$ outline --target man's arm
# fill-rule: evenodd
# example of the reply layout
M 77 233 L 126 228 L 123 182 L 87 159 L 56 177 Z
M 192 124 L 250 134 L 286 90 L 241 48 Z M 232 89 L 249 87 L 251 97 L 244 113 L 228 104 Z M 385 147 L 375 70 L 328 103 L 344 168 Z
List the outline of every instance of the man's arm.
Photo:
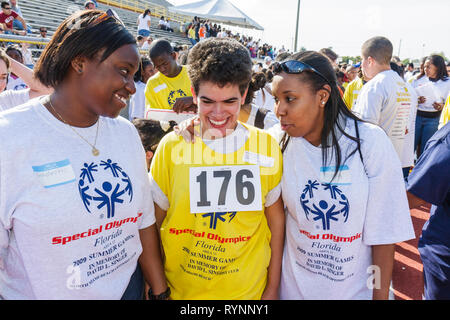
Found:
M 270 206 L 265 208 L 265 213 L 268 225 L 271 232 L 271 239 L 270 243 L 271 251 L 271 257 L 268 269 L 268 277 L 266 287 L 262 296 L 261 300 L 274 300 L 279 299 L 279 288 L 284 241 L 285 225 L 285 218 L 283 200 L 282 202 L 281 195 L 276 202 Z
M 424 205 L 426 205 L 429 203 L 424 200 L 407 191 L 407 195 L 409 206 L 410 209 L 414 209 Z

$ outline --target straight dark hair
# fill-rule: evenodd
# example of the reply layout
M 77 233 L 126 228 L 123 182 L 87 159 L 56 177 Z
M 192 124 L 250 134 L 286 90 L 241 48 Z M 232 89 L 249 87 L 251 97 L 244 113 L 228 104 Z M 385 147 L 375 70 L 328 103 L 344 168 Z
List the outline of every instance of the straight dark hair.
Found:
M 435 82 L 439 80 L 446 81 L 448 80 L 448 73 L 446 67 L 445 61 L 443 57 L 439 55 L 431 55 L 426 58 L 437 68 L 437 74 L 436 78 L 430 78 L 430 82 L 431 81 Z
M 330 96 L 324 108 L 324 124 L 321 133 L 321 138 L 322 160 L 323 166 L 327 165 L 329 148 L 331 147 L 336 159 L 335 164 L 335 172 L 332 180 L 335 178 L 341 165 L 358 150 L 360 151 L 360 147 L 361 141 L 359 137 L 352 136 L 345 132 L 345 127 L 339 121 L 339 117 L 342 116 L 355 122 L 357 136 L 358 134 L 358 122 L 362 121 L 351 112 L 346 105 L 341 96 L 338 87 L 336 75 L 329 59 L 322 54 L 314 51 L 303 51 L 305 52 L 295 53 L 288 60 L 296 60 L 308 64 L 322 74 L 324 78 L 313 72 L 304 71 L 298 78 L 308 83 L 314 92 L 316 92 L 321 89 L 327 89 L 324 87 L 327 83 L 331 88 Z M 338 132 L 345 136 L 356 143 L 356 147 L 343 161 L 341 150 L 338 141 Z M 283 153 L 289 142 L 289 136 L 285 132 L 280 143 Z M 328 144 L 331 137 L 331 145 Z M 362 161 L 361 152 L 360 155 Z
M 128 44 L 136 44 L 136 41 L 132 34 L 118 21 L 114 17 L 109 17 L 97 23 L 97 18 L 105 12 L 97 10 L 90 10 L 75 13 L 64 20 L 57 29 L 50 41 L 46 46 L 35 67 L 35 76 L 46 86 L 55 88 L 64 80 L 73 60 L 78 57 L 84 57 L 88 59 L 93 59 L 101 50 L 105 49 L 101 57 L 100 62 L 102 62 L 106 59 L 115 51 L 121 47 Z

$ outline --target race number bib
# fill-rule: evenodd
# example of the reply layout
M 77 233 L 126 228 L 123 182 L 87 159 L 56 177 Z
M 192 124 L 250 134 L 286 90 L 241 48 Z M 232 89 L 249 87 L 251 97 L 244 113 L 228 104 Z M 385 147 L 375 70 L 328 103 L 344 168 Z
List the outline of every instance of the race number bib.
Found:
M 261 184 L 259 166 L 255 165 L 243 165 L 239 166 L 224 166 L 202 167 L 190 167 L 190 207 L 191 213 L 220 212 L 249 211 L 262 211 Z

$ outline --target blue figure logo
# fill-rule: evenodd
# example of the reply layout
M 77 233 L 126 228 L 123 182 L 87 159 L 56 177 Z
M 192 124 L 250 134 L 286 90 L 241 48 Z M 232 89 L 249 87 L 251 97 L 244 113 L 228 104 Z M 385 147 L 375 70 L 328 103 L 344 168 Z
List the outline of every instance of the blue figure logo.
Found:
M 329 192 L 323 193 L 316 193 L 312 190 L 319 190 L 319 184 L 316 180 L 314 181 L 308 180 L 308 182 L 305 186 L 300 197 L 300 204 L 305 214 L 307 220 L 310 220 L 310 216 L 312 215 L 312 221 L 321 221 L 323 230 L 330 230 L 332 220 L 333 221 L 340 221 L 347 222 L 349 214 L 349 203 L 348 199 L 339 188 L 337 185 L 327 183 L 323 184 L 320 184 L 321 189 Z M 317 194 L 329 194 L 329 199 L 315 199 L 315 194 L 317 197 Z
M 216 229 L 218 220 L 219 221 L 226 222 L 226 216 L 228 215 L 229 220 L 228 221 L 229 224 L 235 217 L 237 213 L 238 212 L 212 212 L 210 213 L 206 213 L 202 215 L 203 219 L 208 217 L 210 219 L 209 226 L 210 229 Z
M 92 207 L 96 208 L 102 212 L 101 218 L 105 212 L 107 218 L 114 218 L 117 205 L 124 203 L 125 200 L 131 203 L 133 196 L 133 188 L 131 180 L 127 173 L 116 163 L 109 159 L 103 160 L 97 164 L 93 162 L 89 164 L 85 162 L 81 172 L 78 187 L 81 198 L 84 206 L 89 213 L 92 213 Z M 107 177 L 100 178 L 98 167 L 103 167 L 104 170 L 99 171 L 105 173 Z
M 187 96 L 185 92 L 183 90 L 179 89 L 178 90 L 172 91 L 169 93 L 168 98 L 168 103 L 170 107 L 174 107 L 173 106 L 175 103 L 177 98 L 187 97 L 185 96 Z

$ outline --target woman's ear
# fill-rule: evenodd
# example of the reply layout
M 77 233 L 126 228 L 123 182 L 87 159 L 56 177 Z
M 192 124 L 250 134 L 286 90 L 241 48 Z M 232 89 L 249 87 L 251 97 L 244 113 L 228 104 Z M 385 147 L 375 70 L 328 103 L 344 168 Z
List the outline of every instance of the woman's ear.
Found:
M 74 70 L 76 73 L 81 75 L 83 72 L 86 59 L 82 57 L 76 57 L 71 61 L 71 65 Z
M 319 106 L 324 108 L 327 102 L 330 97 L 331 87 L 327 84 L 326 84 L 317 92 L 317 96 L 319 100 Z

